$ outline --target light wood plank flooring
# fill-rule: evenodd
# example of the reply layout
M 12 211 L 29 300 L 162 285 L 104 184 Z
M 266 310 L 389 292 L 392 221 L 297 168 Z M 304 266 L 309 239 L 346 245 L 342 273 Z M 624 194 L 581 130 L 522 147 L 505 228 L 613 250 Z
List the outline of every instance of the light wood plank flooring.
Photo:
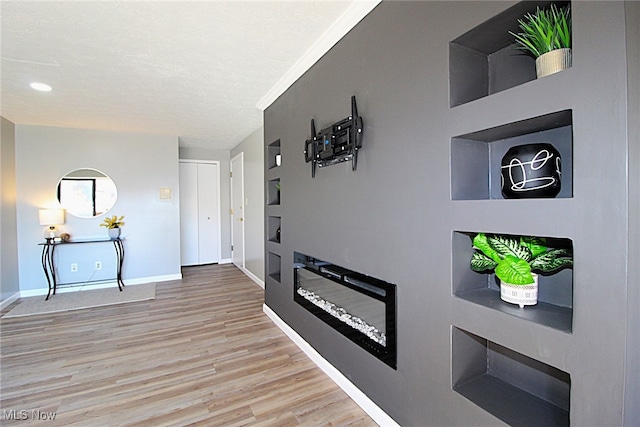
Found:
M 263 290 L 232 265 L 185 267 L 182 280 L 158 283 L 156 300 L 61 313 L 1 319 L 1 378 L 0 419 L 2 425 L 91 426 L 358 426 L 376 426 L 374 422 L 288 339 L 262 312 Z M 33 421 L 39 410 L 41 418 L 52 412 L 56 414 L 53 421 Z M 27 413 L 26 421 L 6 420 L 13 409 L 17 418 Z

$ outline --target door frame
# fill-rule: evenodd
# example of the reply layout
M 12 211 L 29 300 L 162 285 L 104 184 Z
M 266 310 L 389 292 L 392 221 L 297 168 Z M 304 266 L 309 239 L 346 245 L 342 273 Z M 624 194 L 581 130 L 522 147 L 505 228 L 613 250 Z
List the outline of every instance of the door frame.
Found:
M 217 243 L 218 249 L 218 263 L 220 263 L 222 259 L 222 233 L 221 200 L 221 177 L 220 173 L 221 167 L 221 161 L 215 160 L 207 160 L 185 159 L 179 159 L 178 163 L 196 163 L 213 164 L 217 165 L 217 201 L 217 211 L 218 222 L 217 226 L 218 230 L 218 239 Z
M 230 159 L 230 200 L 232 212 L 231 217 L 231 241 L 232 247 L 231 258 L 232 264 L 234 260 L 234 252 L 236 247 L 236 243 L 234 240 L 234 227 L 236 226 L 234 206 L 234 193 L 233 189 L 234 185 L 233 168 L 233 164 L 238 158 L 240 161 L 242 166 L 241 183 L 240 191 L 241 195 L 241 203 L 244 208 L 245 195 L 244 180 L 244 152 L 241 152 Z M 246 219 L 246 214 L 243 208 L 243 221 L 241 222 L 242 244 L 241 264 L 240 268 L 245 269 L 245 256 L 246 252 L 245 247 L 246 240 L 245 235 L 245 226 L 244 219 Z

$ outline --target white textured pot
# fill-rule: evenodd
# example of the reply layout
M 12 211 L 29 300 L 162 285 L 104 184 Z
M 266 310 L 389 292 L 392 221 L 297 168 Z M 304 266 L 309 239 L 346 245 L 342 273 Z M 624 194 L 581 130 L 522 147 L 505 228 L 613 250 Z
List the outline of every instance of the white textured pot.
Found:
M 506 283 L 501 280 L 500 283 L 500 291 L 501 299 L 506 302 L 519 305 L 522 309 L 525 305 L 537 305 L 538 287 L 538 274 L 532 273 L 534 281 L 534 284 L 524 285 L 515 285 Z
M 114 240 L 119 238 L 121 233 L 121 228 L 109 228 L 108 230 L 108 234 L 110 238 L 110 239 Z
M 572 63 L 572 54 L 570 48 L 563 48 L 561 49 L 557 49 L 546 53 L 538 57 L 535 62 L 536 66 L 536 73 L 538 78 L 553 74 L 571 67 Z

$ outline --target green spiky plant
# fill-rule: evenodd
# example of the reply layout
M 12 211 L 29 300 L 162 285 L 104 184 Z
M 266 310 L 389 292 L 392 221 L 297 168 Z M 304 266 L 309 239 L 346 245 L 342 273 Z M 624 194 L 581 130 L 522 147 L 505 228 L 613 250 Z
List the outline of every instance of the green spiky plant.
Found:
M 496 276 L 504 282 L 515 285 L 523 285 L 535 283 L 532 272 L 538 273 L 551 274 L 573 266 L 572 250 L 559 248 L 553 249 L 546 247 L 546 239 L 535 237 L 496 235 L 480 233 L 473 238 L 473 246 L 475 250 L 471 260 L 471 270 L 478 272 L 495 271 Z
M 563 48 L 571 48 L 571 19 L 570 6 L 559 8 L 553 3 L 549 9 L 540 9 L 539 6 L 534 14 L 528 14 L 518 21 L 521 32 L 516 34 L 510 31 L 509 33 L 514 36 L 519 49 L 533 54 L 536 58 L 550 51 Z

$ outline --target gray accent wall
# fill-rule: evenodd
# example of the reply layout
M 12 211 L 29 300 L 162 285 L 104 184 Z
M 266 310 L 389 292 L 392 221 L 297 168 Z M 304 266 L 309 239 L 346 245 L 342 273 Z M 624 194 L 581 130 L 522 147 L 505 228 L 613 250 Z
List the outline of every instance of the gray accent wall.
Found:
M 560 373 L 552 379 L 566 388 L 571 426 L 640 424 L 638 405 L 638 279 L 627 274 L 638 270 L 638 183 L 638 129 L 630 115 L 638 113 L 637 79 L 639 58 L 636 41 L 626 40 L 637 35 L 637 6 L 620 2 L 573 2 L 573 67 L 560 73 L 528 82 L 450 108 L 449 43 L 506 10 L 516 2 L 382 2 L 264 112 L 264 149 L 277 140 L 284 164 L 277 168 L 265 168 L 266 193 L 277 178 L 282 184 L 280 206 L 266 205 L 265 216 L 281 218 L 282 240 L 277 244 L 265 237 L 265 303 L 280 317 L 400 425 L 502 425 L 502 420 L 453 389 L 452 361 L 472 367 L 466 349 L 482 358 L 504 348 L 497 360 L 522 357 L 529 370 L 538 363 Z M 463 232 L 479 231 L 570 239 L 574 249 L 572 321 L 569 330 L 560 330 L 454 296 L 451 270 L 466 261 L 469 251 L 456 250 Z M 572 109 L 572 194 L 564 198 L 531 200 L 453 200 L 450 183 L 465 169 L 451 164 L 451 138 Z M 300 252 L 397 285 L 397 371 L 390 368 L 335 331 L 293 301 L 293 252 Z M 304 141 L 310 137 L 310 119 L 315 118 L 317 131 L 350 115 L 350 96 L 357 96 L 358 110 L 364 121 L 364 141 L 355 173 L 348 162 L 316 170 L 315 179 L 303 153 Z
M 15 147 L 15 125 L 4 117 L 0 117 L 0 128 L 1 132 L 0 149 L 0 250 L 0 303 L 16 295 L 19 291 L 17 244 L 16 217 L 16 208 Z
M 627 33 L 627 91 L 629 95 L 627 116 L 628 124 L 628 145 L 629 155 L 627 164 L 629 176 L 629 235 L 627 305 L 628 328 L 627 345 L 625 405 L 625 426 L 635 426 L 640 425 L 640 310 L 637 305 L 640 300 L 640 230 L 640 122 L 640 55 L 640 2 L 628 0 L 625 4 L 625 26 Z

